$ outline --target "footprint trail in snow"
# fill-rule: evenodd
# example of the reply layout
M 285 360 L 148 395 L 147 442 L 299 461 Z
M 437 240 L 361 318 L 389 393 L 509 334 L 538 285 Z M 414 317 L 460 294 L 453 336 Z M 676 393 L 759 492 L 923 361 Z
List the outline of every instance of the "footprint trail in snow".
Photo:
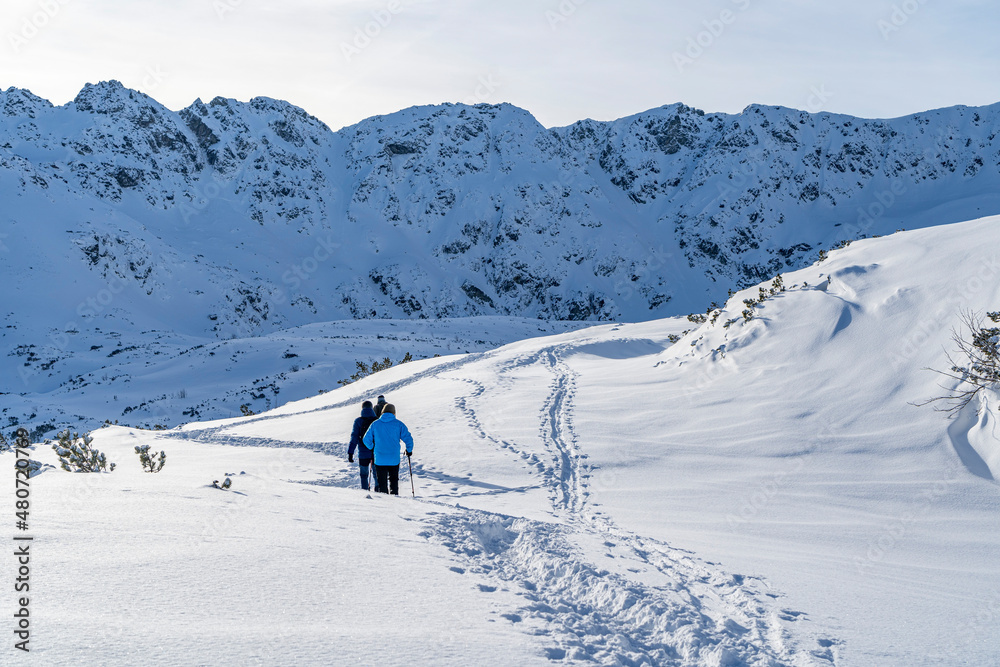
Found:
M 487 387 L 481 382 L 465 379 L 474 389 L 455 403 L 476 435 L 529 463 L 538 473 L 549 494 L 557 522 L 543 522 L 479 510 L 433 513 L 424 537 L 448 548 L 467 565 L 463 570 L 495 583 L 479 588 L 493 591 L 498 585 L 525 598 L 525 606 L 519 613 L 503 615 L 508 621 L 532 626 L 525 631 L 546 636 L 548 659 L 631 665 L 834 665 L 837 640 L 800 638 L 795 625 L 808 621 L 805 613 L 781 608 L 763 580 L 726 573 L 686 552 L 620 529 L 610 519 L 593 510 L 586 485 L 591 474 L 573 428 L 573 402 L 577 376 L 563 358 L 571 346 L 556 346 L 500 364 L 495 387 L 507 386 L 502 374 L 532 366 L 542 366 L 552 378 L 539 420 L 543 453 L 488 432 L 476 413 L 476 403 L 486 400 Z
M 463 566 L 452 569 L 482 580 L 476 584 L 485 595 L 500 589 L 514 592 L 525 601 L 522 608 L 501 615 L 504 622 L 514 623 L 539 639 L 546 659 L 560 661 L 632 665 L 835 665 L 839 641 L 819 636 L 803 612 L 782 608 L 764 580 L 730 574 L 684 550 L 621 529 L 591 503 L 588 482 L 593 472 L 573 427 L 573 405 L 578 377 L 564 358 L 583 341 L 517 354 L 499 351 L 462 357 L 372 390 L 387 395 L 431 378 L 460 382 L 466 389 L 455 398 L 454 407 L 473 437 L 509 455 L 528 467 L 548 493 L 552 522 L 462 507 L 453 501 L 417 499 L 441 509 L 427 512 L 423 537 L 448 549 Z M 536 439 L 530 443 L 507 437 L 485 425 L 480 412 L 484 403 L 502 401 L 503 390 L 516 387 L 512 374 L 532 372 L 548 378 L 547 393 L 537 417 Z M 346 459 L 346 443 L 302 442 L 234 433 L 230 424 L 171 434 L 182 438 L 239 446 L 303 447 Z M 354 467 L 312 484 L 351 486 L 356 484 Z M 354 406 L 355 399 L 315 408 L 318 412 Z M 284 416 L 260 415 L 240 424 L 266 423 Z M 421 466 L 415 468 L 444 478 L 448 473 Z M 497 486 L 488 493 L 524 490 Z M 489 385 L 480 380 L 483 375 L 492 376 Z

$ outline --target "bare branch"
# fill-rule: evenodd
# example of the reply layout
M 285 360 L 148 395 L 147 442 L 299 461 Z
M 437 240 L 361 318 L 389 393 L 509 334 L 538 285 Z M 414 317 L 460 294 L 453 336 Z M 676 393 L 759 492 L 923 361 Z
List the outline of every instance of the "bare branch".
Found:
M 958 330 L 952 329 L 952 339 L 958 348 L 957 355 L 963 358 L 957 362 L 951 353 L 946 353 L 950 371 L 927 369 L 940 374 L 956 382 L 954 387 L 939 385 L 947 393 L 913 405 L 923 406 L 939 402 L 948 403 L 947 407 L 935 409 L 953 416 L 969 405 L 982 389 L 1000 386 L 1000 327 L 985 327 L 985 320 L 981 314 L 971 311 L 966 311 L 961 314 L 961 321 L 970 334 L 966 336 Z M 994 322 L 998 321 L 997 313 L 987 313 L 987 317 Z

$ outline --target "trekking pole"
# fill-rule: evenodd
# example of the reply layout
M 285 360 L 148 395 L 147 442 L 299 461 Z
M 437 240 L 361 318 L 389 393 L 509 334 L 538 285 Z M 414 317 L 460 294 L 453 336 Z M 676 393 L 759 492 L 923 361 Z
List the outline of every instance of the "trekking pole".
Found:
M 408 454 L 407 458 L 408 462 L 410 479 L 411 483 L 411 493 L 415 499 L 415 490 L 412 473 L 412 467 L 411 458 Z

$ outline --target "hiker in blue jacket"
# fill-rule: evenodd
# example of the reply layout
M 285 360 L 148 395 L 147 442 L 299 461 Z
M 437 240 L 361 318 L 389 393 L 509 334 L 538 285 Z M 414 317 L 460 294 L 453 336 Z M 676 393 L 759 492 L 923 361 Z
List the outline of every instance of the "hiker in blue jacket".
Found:
M 362 440 L 370 426 L 377 419 L 371 402 L 366 400 L 362 405 L 361 416 L 355 419 L 353 426 L 348 453 L 348 462 L 354 462 L 354 451 L 357 447 L 358 454 L 359 472 L 361 480 L 361 489 L 369 491 L 369 480 L 374 470 L 369 470 L 373 460 L 373 451 L 364 444 Z M 378 482 L 376 477 L 375 492 L 379 490 Z
M 407 457 L 412 455 L 413 439 L 405 424 L 396 418 L 394 405 L 387 403 L 383 408 L 381 416 L 369 428 L 363 439 L 363 444 L 373 450 L 376 475 L 378 482 L 377 491 L 398 495 L 398 477 L 401 458 L 399 445 L 401 441 L 405 444 Z

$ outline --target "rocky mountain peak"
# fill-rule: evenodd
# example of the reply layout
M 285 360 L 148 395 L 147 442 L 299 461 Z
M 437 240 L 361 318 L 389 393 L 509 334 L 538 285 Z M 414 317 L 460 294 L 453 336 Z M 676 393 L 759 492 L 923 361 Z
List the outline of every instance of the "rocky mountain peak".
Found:
M 159 297 L 208 312 L 201 325 L 223 336 L 232 327 L 266 328 L 348 317 L 431 317 L 484 314 L 583 319 L 643 319 L 698 310 L 727 292 L 815 260 L 817 251 L 854 238 L 1000 212 L 994 193 L 1000 185 L 1000 107 L 955 107 L 884 121 L 755 104 L 736 115 L 707 113 L 676 102 L 608 123 L 589 120 L 546 130 L 529 112 L 509 104 L 445 104 L 405 109 L 333 132 L 320 120 L 288 102 L 258 96 L 247 103 L 220 97 L 173 112 L 143 94 L 111 81 L 86 86 L 72 103 L 58 108 L 18 88 L 2 92 L 0 166 L 9 174 L 3 196 L 64 202 L 58 217 L 86 220 L 79 243 L 52 233 L 74 270 L 96 271 L 79 249 L 104 238 L 95 254 L 123 276 L 158 254 L 166 271 L 182 266 L 191 279 L 183 287 L 155 280 L 156 272 L 135 279 L 146 295 L 129 308 L 156 310 Z M 97 221 L 87 211 L 111 206 L 115 223 Z M 949 214 L 927 217 L 928 202 L 938 202 Z

